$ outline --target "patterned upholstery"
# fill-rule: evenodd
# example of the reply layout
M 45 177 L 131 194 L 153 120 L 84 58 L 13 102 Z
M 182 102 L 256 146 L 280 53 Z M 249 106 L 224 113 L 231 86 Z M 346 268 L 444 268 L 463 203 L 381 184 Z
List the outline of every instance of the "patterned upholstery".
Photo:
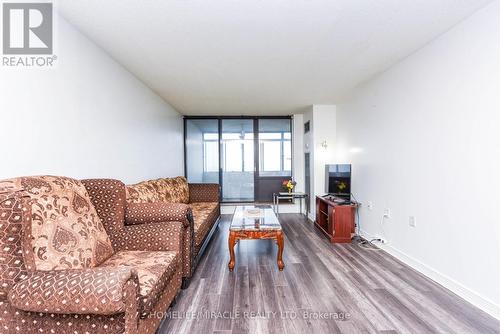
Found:
M 190 183 L 189 185 L 190 205 L 193 211 L 195 235 L 194 252 L 197 255 L 210 230 L 220 216 L 220 186 L 217 184 L 210 184 Z
M 154 180 L 147 180 L 134 185 L 127 186 L 127 201 L 133 203 L 148 203 L 157 202 L 180 203 L 189 204 L 189 187 L 186 178 L 180 176 L 173 178 L 162 178 Z
M 156 222 L 179 221 L 183 223 L 182 248 L 182 257 L 183 277 L 190 277 L 192 270 L 192 261 L 194 248 L 192 243 L 194 239 L 193 230 L 194 232 L 192 212 L 188 204 L 157 202 L 155 203 L 130 203 L 127 205 L 126 212 L 125 223 L 129 225 L 136 224 L 143 224 L 146 222 Z
M 190 204 L 192 209 L 194 221 L 195 237 L 195 247 L 196 251 L 198 251 L 211 228 L 219 216 L 219 209 L 220 211 L 219 203 L 215 202 L 198 202 Z
M 12 189 L 0 188 L 0 301 L 6 299 L 8 291 L 20 280 L 26 278 L 27 270 L 23 259 L 22 236 L 23 225 L 28 223 L 28 218 L 30 215 L 31 206 L 29 204 L 29 197 L 25 192 Z
M 146 220 L 158 222 L 166 219 L 162 217 L 170 217 L 175 220 L 184 222 L 185 229 L 183 233 L 183 277 L 191 277 L 195 260 L 203 242 L 220 215 L 219 201 L 220 197 L 220 188 L 218 184 L 188 184 L 184 177 L 175 177 L 177 178 L 151 180 L 128 186 L 126 191 L 127 193 L 126 224 L 142 224 Z M 193 208 L 192 217 L 190 215 L 191 211 L 182 206 L 176 206 L 165 204 L 174 202 L 178 205 L 189 202 L 189 208 Z
M 126 190 L 126 194 L 127 202 L 132 203 L 150 203 L 159 202 L 160 200 L 159 194 L 156 190 L 153 183 L 143 182 L 136 184 L 127 186 Z
M 147 334 L 155 332 L 162 319 L 147 314 L 146 310 L 165 312 L 180 288 L 182 273 L 181 262 L 183 222 L 155 223 L 125 227 L 125 186 L 117 180 L 86 180 L 82 182 L 65 178 L 47 177 L 34 177 L 0 181 L 0 333 L 107 333 Z M 56 270 L 38 270 L 34 258 L 33 248 L 39 247 L 38 243 L 32 244 L 33 238 L 23 238 L 23 231 L 30 232 L 35 221 L 44 224 L 65 224 L 76 218 L 70 228 L 79 230 L 77 236 L 86 240 L 103 240 L 95 237 L 95 230 L 107 233 L 111 251 L 119 251 L 108 256 L 103 254 L 103 249 L 80 251 L 79 269 L 73 261 L 71 269 L 62 268 L 58 259 Z M 46 238 L 69 259 L 73 259 L 72 254 L 66 251 L 75 245 L 84 244 L 80 239 L 70 243 L 64 241 L 72 239 L 52 239 L 50 235 Z M 126 265 L 103 266 L 99 261 L 104 258 L 113 263 L 112 258 L 121 258 L 127 253 Z M 52 189 L 63 189 L 63 196 L 56 196 Z M 146 257 L 141 251 L 156 252 L 153 256 Z M 49 213 L 41 217 L 35 216 L 36 212 Z M 160 277 L 155 281 L 150 278 L 154 273 Z M 139 272 L 143 275 L 142 282 L 137 276 Z M 150 291 L 146 297 L 141 291 Z M 82 201 L 79 196 L 91 200 Z M 165 266 L 161 274 L 159 266 Z M 86 228 L 75 226 L 85 224 Z M 28 232 L 28 236 L 37 234 Z M 40 261 L 44 264 L 51 261 Z M 24 179 L 24 183 L 16 182 Z
M 117 253 L 102 264 L 103 267 L 109 266 L 114 267 L 120 267 L 132 266 L 137 272 L 139 282 L 140 292 L 139 309 L 142 316 L 146 316 L 153 308 L 165 287 L 168 281 L 174 274 L 178 266 L 180 255 L 175 251 L 160 252 L 140 251 L 123 251 Z
M 49 333 L 62 334 L 77 333 L 82 334 L 86 333 L 91 334 L 97 333 L 114 334 L 121 334 L 125 333 L 130 334 L 143 334 L 136 330 L 125 330 L 125 313 L 121 313 L 114 315 L 79 315 L 33 312 L 27 312 L 19 310 L 7 302 L 0 301 L 0 333 L 4 334 L 23 333 Z
M 32 271 L 25 280 L 20 281 L 8 294 L 9 302 L 17 308 L 24 311 L 78 314 L 96 314 L 109 315 L 124 312 L 126 308 L 124 294 L 126 285 L 129 280 L 134 284 L 138 284 L 135 268 L 123 266 L 119 268 L 96 268 L 72 270 Z
M 219 215 L 219 203 L 207 202 L 198 202 L 190 204 L 192 211 L 193 209 L 194 229 L 194 241 L 195 247 L 200 247 L 207 234 L 210 230 L 214 221 Z
M 146 222 L 157 222 L 178 221 L 183 222 L 185 227 L 189 227 L 190 222 L 188 218 L 192 214 L 189 205 L 178 203 L 154 202 L 156 203 L 129 203 L 127 206 L 125 216 L 125 225 L 143 224 Z
M 217 184 L 211 184 L 189 183 L 189 203 L 204 202 L 213 202 L 220 203 L 220 186 Z
M 158 224 L 148 224 L 123 227 L 123 218 L 126 214 L 136 217 L 132 212 L 134 209 L 129 210 L 125 200 L 126 196 L 125 185 L 121 182 L 117 180 L 82 180 L 83 183 L 87 189 L 101 219 L 110 237 L 116 251 L 123 250 L 162 250 L 152 247 L 148 249 L 144 249 L 144 242 L 139 238 L 129 239 L 127 235 L 142 235 L 145 240 L 151 240 L 151 235 L 158 239 L 167 238 L 169 236 L 163 235 L 168 227 L 164 221 Z M 192 243 L 194 239 L 192 227 L 184 227 L 182 234 L 182 238 L 178 241 L 182 242 L 182 249 L 181 254 L 183 259 L 182 263 L 183 277 L 191 277 L 191 261 L 193 249 Z M 172 219 L 177 218 L 182 222 L 184 226 L 192 226 L 192 215 L 188 213 L 188 217 L 182 217 L 182 212 L 172 212 Z M 172 203 L 167 205 L 172 205 L 180 210 L 184 210 L 186 206 L 178 206 Z
M 113 249 L 109 238 L 90 199 L 86 189 L 80 181 L 63 177 L 45 176 L 25 177 L 2 181 L 0 183 L 0 188 L 14 187 L 23 189 L 31 197 L 31 224 L 26 224 L 26 230 L 24 236 L 25 248 L 31 251 L 25 255 L 25 261 L 28 269 L 39 270 L 75 269 L 95 267 L 113 254 Z
M 166 223 L 151 223 L 147 224 L 126 226 L 121 234 L 120 234 L 115 247 L 116 251 L 129 250 L 163 251 L 170 250 L 174 250 L 180 253 L 182 252 L 182 233 L 183 225 L 179 222 L 168 222 Z
M 162 296 L 158 300 L 152 312 L 146 317 L 142 317 L 139 323 L 138 333 L 143 334 L 154 334 L 160 323 L 162 319 L 153 315 L 156 313 L 165 314 L 165 310 L 167 310 L 172 301 L 181 287 L 182 279 L 182 273 L 179 267 L 164 290 Z

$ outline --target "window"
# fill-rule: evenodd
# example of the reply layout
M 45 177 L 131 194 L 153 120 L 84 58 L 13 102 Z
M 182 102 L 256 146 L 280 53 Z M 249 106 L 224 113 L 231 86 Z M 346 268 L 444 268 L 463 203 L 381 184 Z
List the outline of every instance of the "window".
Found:
M 209 183 L 218 182 L 219 176 L 219 158 L 218 121 L 213 119 L 185 119 L 185 146 L 186 160 L 185 171 L 189 181 L 193 183 Z
M 291 176 L 292 163 L 291 140 L 291 128 L 289 119 L 263 119 L 259 121 L 259 172 L 261 176 Z
M 222 201 L 226 202 L 237 201 L 271 201 L 272 190 L 280 186 L 282 181 L 291 176 L 292 166 L 292 127 L 290 118 L 218 117 L 203 118 L 195 117 L 185 117 L 185 174 L 190 183 L 220 183 L 222 191 Z
M 218 133 L 203 133 L 203 154 L 204 172 L 218 172 L 218 167 L 219 163 L 218 158 Z
M 253 172 L 254 168 L 253 133 L 223 133 L 222 136 L 223 162 L 223 169 L 227 172 Z

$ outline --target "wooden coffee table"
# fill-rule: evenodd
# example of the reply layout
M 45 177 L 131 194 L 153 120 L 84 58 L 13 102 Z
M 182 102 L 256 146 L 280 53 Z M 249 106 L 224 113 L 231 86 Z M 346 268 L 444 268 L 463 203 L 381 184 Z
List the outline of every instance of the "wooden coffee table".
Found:
M 235 264 L 235 260 L 234 245 L 241 240 L 251 240 L 270 239 L 275 240 L 278 246 L 277 259 L 277 264 L 280 271 L 284 270 L 284 263 L 282 259 L 284 244 L 284 238 L 282 228 L 276 215 L 271 207 L 263 206 L 238 206 L 235 211 L 232 222 L 230 227 L 228 244 L 230 255 L 230 260 L 228 265 L 229 271 L 233 271 Z

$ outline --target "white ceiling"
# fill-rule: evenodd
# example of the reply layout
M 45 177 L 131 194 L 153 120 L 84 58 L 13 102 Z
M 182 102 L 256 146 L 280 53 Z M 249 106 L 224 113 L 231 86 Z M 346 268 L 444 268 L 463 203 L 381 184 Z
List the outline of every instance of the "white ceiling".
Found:
M 290 114 L 303 111 L 312 104 L 333 104 L 357 85 L 389 67 L 427 43 L 491 0 L 229 0 L 88 0 L 84 1 L 60 0 L 56 2 L 60 12 L 64 17 L 183 114 L 204 115 Z

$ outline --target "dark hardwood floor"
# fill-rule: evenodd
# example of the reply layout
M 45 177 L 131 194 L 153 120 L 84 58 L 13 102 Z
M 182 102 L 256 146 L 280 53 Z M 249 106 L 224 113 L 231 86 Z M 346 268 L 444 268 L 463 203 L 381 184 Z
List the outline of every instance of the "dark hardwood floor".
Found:
M 280 219 L 286 236 L 284 254 L 285 268 L 283 272 L 278 271 L 276 263 L 276 245 L 269 240 L 242 241 L 235 247 L 236 257 L 236 266 L 233 273 L 228 272 L 227 265 L 229 259 L 227 241 L 231 215 L 223 215 L 220 227 L 200 263 L 189 288 L 179 294 L 176 305 L 171 309 L 158 333 L 235 333 L 414 333 L 500 333 L 500 322 L 465 301 L 397 260 L 383 251 L 368 249 L 356 244 L 332 245 L 303 216 L 296 214 L 281 214 Z

